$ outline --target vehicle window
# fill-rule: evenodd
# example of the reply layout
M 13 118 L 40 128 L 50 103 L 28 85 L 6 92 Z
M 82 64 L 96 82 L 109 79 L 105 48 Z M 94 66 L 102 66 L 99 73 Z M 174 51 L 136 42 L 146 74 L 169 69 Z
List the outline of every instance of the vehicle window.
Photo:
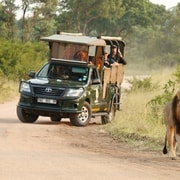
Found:
M 88 68 L 82 67 L 72 67 L 72 69 L 71 80 L 85 82 L 87 82 L 88 76 Z
M 89 46 L 89 56 L 95 56 L 96 50 L 96 46 Z
M 38 76 L 38 77 L 43 78 L 59 79 L 64 80 L 74 81 L 83 82 L 87 82 L 88 76 L 88 68 L 84 67 L 74 66 L 69 66 L 58 64 L 47 64 L 39 71 Z
M 86 73 L 86 68 L 76 67 L 72 67 L 72 72 L 75 73 L 83 73 L 81 74 Z
M 50 78 L 59 79 L 65 80 L 69 79 L 71 73 L 69 72 L 71 72 L 71 68 L 67 66 L 56 64 L 52 64 L 50 68 L 48 77 Z
M 73 60 L 74 59 L 74 55 L 79 51 L 84 51 L 88 52 L 88 47 L 83 45 L 71 44 L 64 44 L 64 48 L 63 57 L 61 58 L 65 59 L 69 59 Z
M 93 69 L 93 73 L 94 79 L 98 79 L 99 77 L 96 69 Z
M 92 80 L 97 79 L 99 79 L 99 77 L 98 73 L 96 69 L 93 69 L 92 74 L 91 80 L 92 78 Z
M 106 51 L 109 55 L 110 53 L 110 45 L 106 45 L 105 49 L 105 53 Z
M 51 65 L 47 64 L 39 71 L 38 76 L 39 77 L 43 78 L 44 77 L 48 77 L 49 71 L 49 66 Z

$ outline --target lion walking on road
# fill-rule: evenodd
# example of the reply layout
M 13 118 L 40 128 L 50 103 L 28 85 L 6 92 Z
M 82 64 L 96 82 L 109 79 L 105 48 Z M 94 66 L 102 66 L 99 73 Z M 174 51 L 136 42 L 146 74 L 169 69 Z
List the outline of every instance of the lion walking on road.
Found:
M 169 157 L 174 160 L 176 159 L 176 151 L 177 143 L 176 136 L 179 135 L 180 135 L 180 91 L 178 91 L 176 95 L 174 97 L 172 101 L 165 106 L 164 113 L 164 117 L 166 128 L 165 144 L 164 146 L 163 153 L 166 154 L 168 153 L 167 148 L 167 144 L 168 142 L 169 150 Z

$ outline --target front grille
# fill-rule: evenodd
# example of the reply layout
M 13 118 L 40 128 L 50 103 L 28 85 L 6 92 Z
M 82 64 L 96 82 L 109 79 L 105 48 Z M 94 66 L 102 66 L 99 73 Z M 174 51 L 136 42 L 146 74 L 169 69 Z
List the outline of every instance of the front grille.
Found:
M 38 87 L 34 86 L 33 89 L 35 95 L 51 96 L 55 97 L 59 97 L 64 93 L 64 89 L 60 88 L 52 87 Z

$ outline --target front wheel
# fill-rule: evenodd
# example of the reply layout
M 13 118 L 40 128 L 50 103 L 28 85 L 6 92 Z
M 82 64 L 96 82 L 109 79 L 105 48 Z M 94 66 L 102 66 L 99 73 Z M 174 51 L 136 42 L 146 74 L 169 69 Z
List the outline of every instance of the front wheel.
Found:
M 30 113 L 26 113 L 24 109 L 20 107 L 17 107 L 17 115 L 20 121 L 26 123 L 31 123 L 35 122 L 38 118 L 38 115 L 36 114 Z
M 115 106 L 113 103 L 110 108 L 110 112 L 109 110 L 108 114 L 104 115 L 101 116 L 101 120 L 102 124 L 106 124 L 112 122 L 114 120 L 115 116 Z
M 84 102 L 84 105 L 82 107 L 82 112 L 78 114 L 75 114 L 71 115 L 70 120 L 73 125 L 78 126 L 86 126 L 89 122 L 91 118 L 91 108 L 89 103 L 88 102 Z

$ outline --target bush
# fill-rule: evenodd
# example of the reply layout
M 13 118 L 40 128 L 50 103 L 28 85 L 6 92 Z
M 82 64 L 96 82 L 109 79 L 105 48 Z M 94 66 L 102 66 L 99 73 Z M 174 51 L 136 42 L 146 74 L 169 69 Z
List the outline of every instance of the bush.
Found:
M 163 109 L 166 103 L 167 104 L 173 97 L 174 92 L 175 88 L 175 84 L 177 84 L 173 81 L 169 80 L 164 86 L 163 89 L 163 93 L 160 95 L 158 95 L 151 99 L 147 104 L 147 108 L 149 109 L 149 113 L 151 117 L 152 120 L 154 120 L 162 122 L 163 117 L 162 116 Z
M 3 73 L 8 79 L 15 80 L 15 81 L 23 78 L 27 78 L 27 75 L 30 70 L 36 70 L 47 60 L 49 52 L 48 46 L 45 44 L 41 42 L 36 42 L 34 43 L 30 42 L 23 44 L 20 42 L 13 42 L 6 40 L 0 40 L 0 68 Z
M 45 44 L 39 43 L 27 43 L 27 45 L 26 43 L 22 49 L 21 54 L 21 55 L 18 60 L 18 61 L 15 66 L 16 78 L 21 79 L 27 79 L 29 71 L 37 71 L 47 60 L 48 55 L 49 51 L 44 45 Z
M 174 74 L 174 75 L 176 78 L 177 83 L 180 83 L 180 65 L 178 65 L 177 67 L 176 65 L 176 70 Z
M 152 83 L 152 81 L 151 77 L 143 77 L 139 78 L 137 77 L 133 77 L 133 79 L 132 80 L 128 80 L 128 81 L 131 85 L 131 89 L 126 91 L 129 92 L 127 93 L 138 91 L 145 91 L 143 90 L 150 91 L 155 89 L 159 86 L 156 84 L 156 85 Z

